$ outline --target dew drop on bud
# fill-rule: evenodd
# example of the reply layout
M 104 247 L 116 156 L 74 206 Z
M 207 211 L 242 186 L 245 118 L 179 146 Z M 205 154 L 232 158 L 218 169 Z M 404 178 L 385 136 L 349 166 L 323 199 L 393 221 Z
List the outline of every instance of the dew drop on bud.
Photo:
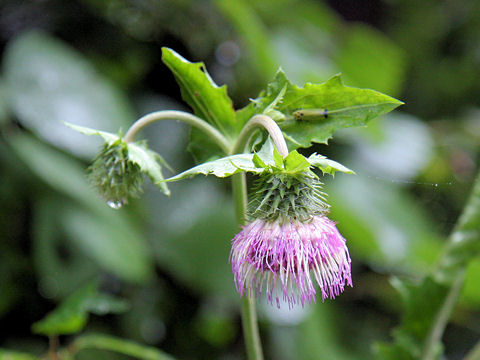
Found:
M 111 200 L 107 201 L 108 206 L 109 206 L 113 209 L 119 209 L 123 206 L 125 205 L 126 201 L 122 200 Z

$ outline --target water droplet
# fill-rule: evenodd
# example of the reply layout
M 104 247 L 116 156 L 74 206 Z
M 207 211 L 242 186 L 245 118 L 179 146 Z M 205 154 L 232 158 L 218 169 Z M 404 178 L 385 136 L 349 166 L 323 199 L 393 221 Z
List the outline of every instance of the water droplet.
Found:
M 107 202 L 108 206 L 109 206 L 113 209 L 119 209 L 126 204 L 126 201 L 122 200 L 110 200 L 108 201 Z

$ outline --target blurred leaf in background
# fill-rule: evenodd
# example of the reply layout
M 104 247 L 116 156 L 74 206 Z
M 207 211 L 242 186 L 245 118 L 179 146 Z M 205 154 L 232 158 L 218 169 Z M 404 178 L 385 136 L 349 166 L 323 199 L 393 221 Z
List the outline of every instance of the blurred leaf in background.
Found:
M 91 139 L 86 140 L 62 125 L 63 121 L 116 132 L 119 128 L 126 127 L 132 120 L 134 116 L 124 95 L 116 88 L 99 76 L 88 60 L 64 43 L 42 32 L 32 31 L 23 34 L 12 41 L 4 53 L 3 66 L 8 98 L 12 111 L 25 127 L 30 129 L 47 141 L 78 156 L 89 158 L 95 153 L 99 142 Z
M 70 334 L 79 332 L 83 329 L 87 322 L 89 313 L 100 315 L 104 315 L 110 313 L 120 313 L 125 311 L 129 308 L 126 302 L 108 295 L 99 293 L 97 282 L 91 282 L 77 290 L 62 302 L 60 306 L 41 320 L 32 325 L 32 331 L 38 334 L 49 335 L 59 335 Z

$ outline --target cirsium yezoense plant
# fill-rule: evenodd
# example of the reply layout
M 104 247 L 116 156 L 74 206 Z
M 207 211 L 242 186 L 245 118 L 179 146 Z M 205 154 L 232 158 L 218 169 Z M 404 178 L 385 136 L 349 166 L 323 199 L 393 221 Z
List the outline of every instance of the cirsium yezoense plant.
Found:
M 170 49 L 164 48 L 162 60 L 171 70 L 180 86 L 183 98 L 193 110 L 194 115 L 177 111 L 161 111 L 143 116 L 122 136 L 85 128 L 73 126 L 76 130 L 89 135 L 101 135 L 107 143 L 92 167 L 91 177 L 105 199 L 116 206 L 139 194 L 141 182 L 140 173 L 145 173 L 164 193 L 169 194 L 167 182 L 180 180 L 199 174 L 232 177 L 233 191 L 238 225 L 246 225 L 233 242 L 231 260 L 237 289 L 242 295 L 242 320 L 249 359 L 261 359 L 262 354 L 256 321 L 253 293 L 265 294 L 268 300 L 279 305 L 283 299 L 291 305 L 315 301 L 316 287 L 321 289 L 322 298 L 333 297 L 343 291 L 345 285 L 352 285 L 349 256 L 345 240 L 327 217 L 328 209 L 320 180 L 311 169 L 318 168 L 324 175 L 338 172 L 353 173 L 341 164 L 316 154 L 306 157 L 300 154 L 296 149 L 309 147 L 314 143 L 327 143 L 337 129 L 365 125 L 371 120 L 396 108 L 403 102 L 375 91 L 344 86 L 338 74 L 322 84 L 306 84 L 302 87 L 292 84 L 280 69 L 271 83 L 246 107 L 235 111 L 225 86 L 218 87 L 209 76 L 202 63 L 191 63 Z M 141 129 L 154 122 L 168 119 L 184 121 L 192 126 L 189 149 L 198 163 L 195 167 L 165 181 L 161 171 L 165 163 L 160 156 L 147 148 L 145 143 L 134 140 Z M 252 189 L 248 208 L 245 175 L 248 171 L 260 179 Z M 315 115 L 304 118 L 295 116 L 301 109 Z M 119 148 L 121 156 L 112 159 L 109 154 L 119 154 Z M 312 109 L 325 109 L 318 113 Z M 98 161 L 104 161 L 104 168 Z

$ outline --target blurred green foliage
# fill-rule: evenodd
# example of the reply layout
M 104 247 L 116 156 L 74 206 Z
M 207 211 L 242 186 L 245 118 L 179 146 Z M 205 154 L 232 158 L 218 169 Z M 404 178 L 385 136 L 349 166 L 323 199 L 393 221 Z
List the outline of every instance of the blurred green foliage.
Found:
M 161 61 L 161 46 L 170 46 L 194 61 L 204 60 L 215 82 L 226 85 L 236 104 L 245 105 L 273 76 L 279 64 L 295 83 L 320 82 L 341 71 L 346 85 L 376 89 L 406 101 L 402 115 L 392 114 L 364 129 L 342 131 L 329 146 L 317 146 L 313 150 L 344 163 L 359 175 L 325 180 L 333 217 L 352 250 L 354 286 L 335 301 L 289 312 L 260 306 L 261 329 L 268 359 L 372 359 L 374 342 L 391 340 L 389 333 L 402 316 L 400 298 L 388 281 L 392 275 L 418 279 L 431 270 L 468 197 L 478 165 L 480 137 L 479 84 L 479 2 L 472 0 L 457 2 L 380 1 L 354 5 L 358 8 L 380 8 L 380 17 L 373 26 L 363 21 L 360 9 L 355 23 L 341 17 L 353 14 L 339 3 L 303 0 L 224 1 L 153 0 L 134 2 L 124 0 L 23 2 L 7 0 L 0 4 L 2 71 L 0 75 L 0 235 L 0 347 L 41 355 L 47 353 L 47 340 L 31 334 L 30 327 L 91 279 L 99 279 L 106 294 L 121 296 L 131 304 L 128 313 L 104 317 L 92 315 L 86 330 L 106 333 L 156 346 L 181 359 L 243 358 L 237 299 L 228 263 L 229 241 L 235 231 L 232 206 L 225 184 L 215 179 L 198 179 L 171 186 L 171 199 L 148 187 L 143 198 L 116 212 L 107 207 L 87 184 L 83 169 L 102 142 L 82 137 L 62 124 L 61 120 L 115 132 L 148 111 L 181 107 L 179 89 Z M 480 299 L 479 256 L 468 265 L 460 302 L 443 338 L 448 359 L 462 359 L 479 338 Z M 184 151 L 188 130 L 180 124 L 159 125 L 147 134 L 151 147 L 161 152 L 177 172 L 190 167 L 194 161 Z M 78 353 L 78 359 L 125 359 L 108 351 L 108 342 Z M 28 359 L 32 356 L 0 351 L 0 358 Z M 425 287 L 422 299 L 436 296 Z M 68 345 L 74 338 L 61 338 Z

